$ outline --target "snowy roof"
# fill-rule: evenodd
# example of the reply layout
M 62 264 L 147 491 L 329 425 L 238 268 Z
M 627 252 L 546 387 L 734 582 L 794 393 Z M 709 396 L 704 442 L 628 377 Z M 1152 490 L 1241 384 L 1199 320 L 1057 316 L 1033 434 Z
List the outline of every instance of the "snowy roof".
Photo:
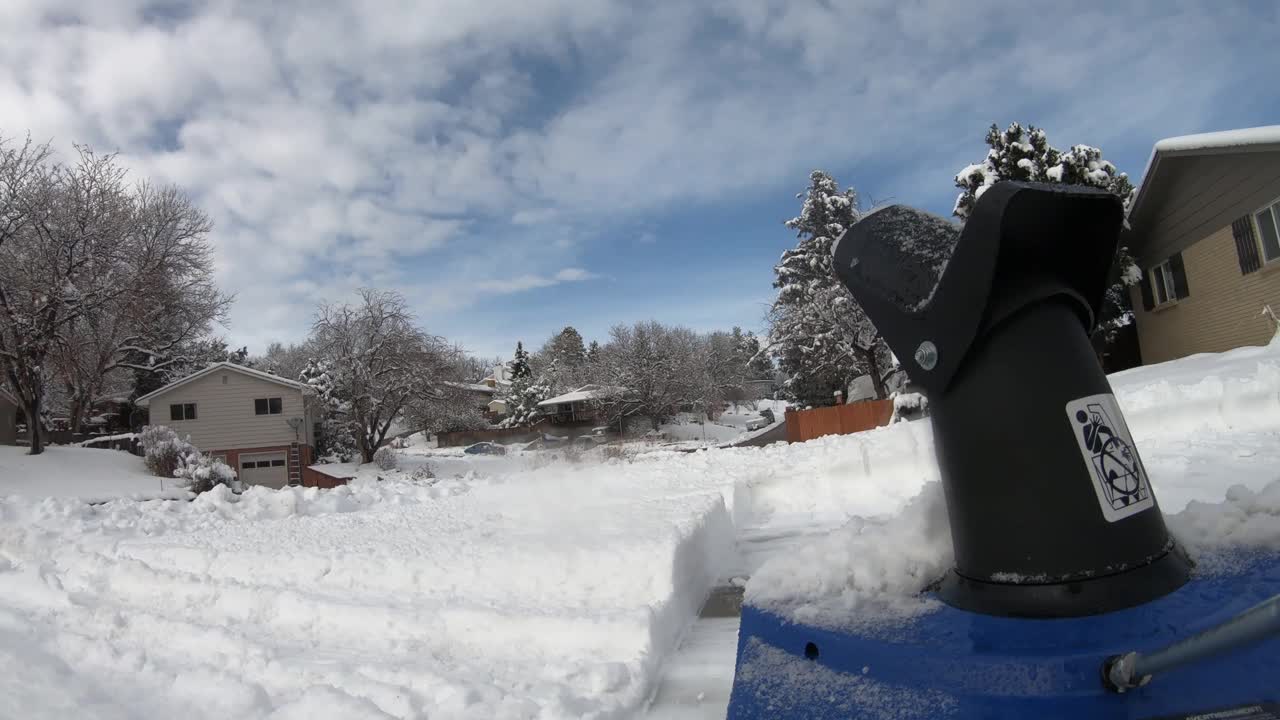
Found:
M 1280 150 L 1280 125 L 1267 126 L 1203 133 L 1172 137 L 1159 140 L 1155 144 L 1129 210 L 1129 218 L 1136 218 L 1145 198 L 1149 195 L 1158 175 L 1161 158 L 1257 151 Z
M 1280 144 L 1280 125 L 1267 126 L 1194 134 L 1163 139 L 1158 141 L 1154 148 L 1154 152 L 1175 152 L 1255 146 L 1259 145 Z
M 619 391 L 619 389 L 593 384 L 589 384 L 571 392 L 549 398 L 538 403 L 539 406 L 546 406 L 586 401 Z
M 470 391 L 491 394 L 495 393 L 495 388 L 485 384 L 479 383 L 447 382 L 443 384 L 456 388 Z
M 138 405 L 146 406 L 152 398 L 178 387 L 219 370 L 229 370 L 296 389 L 305 392 L 310 391 L 310 386 L 300 382 L 290 380 L 258 370 L 228 362 L 214 363 L 199 371 L 171 383 L 140 397 L 135 401 Z

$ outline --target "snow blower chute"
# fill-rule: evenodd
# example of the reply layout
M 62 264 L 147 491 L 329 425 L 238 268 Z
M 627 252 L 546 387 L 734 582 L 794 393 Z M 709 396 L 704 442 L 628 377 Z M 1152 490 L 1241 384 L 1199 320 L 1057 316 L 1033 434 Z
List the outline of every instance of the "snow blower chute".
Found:
M 939 607 L 904 619 L 824 618 L 821 622 L 789 616 L 784 608 L 744 605 L 729 718 L 1193 718 L 1280 720 L 1280 603 L 1280 557 L 1264 553 L 1233 557 L 1233 572 L 1194 575 L 1191 562 L 1168 532 L 1141 459 L 1089 339 L 1103 298 L 1123 220 L 1121 200 L 1102 190 L 1071 186 L 1000 182 L 985 190 L 963 229 L 943 219 L 902 205 L 871 212 L 844 233 L 834 248 L 835 269 L 927 398 L 955 553 L 955 567 L 927 590 Z

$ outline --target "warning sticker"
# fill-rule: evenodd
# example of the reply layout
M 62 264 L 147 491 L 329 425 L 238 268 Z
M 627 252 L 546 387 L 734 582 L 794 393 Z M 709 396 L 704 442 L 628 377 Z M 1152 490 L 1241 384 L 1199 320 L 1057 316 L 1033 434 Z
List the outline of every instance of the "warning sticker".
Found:
M 1115 522 L 1155 506 L 1146 473 L 1113 394 L 1099 394 L 1080 398 L 1066 404 L 1066 411 L 1085 463 L 1091 475 L 1103 515 L 1108 522 Z

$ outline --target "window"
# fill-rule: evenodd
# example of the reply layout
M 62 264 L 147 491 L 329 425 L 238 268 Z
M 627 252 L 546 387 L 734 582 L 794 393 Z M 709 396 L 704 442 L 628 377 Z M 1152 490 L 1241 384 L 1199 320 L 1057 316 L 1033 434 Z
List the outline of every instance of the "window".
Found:
M 282 398 L 277 397 L 275 398 L 259 398 L 254 401 L 256 415 L 282 414 Z
M 1254 213 L 1254 219 L 1263 254 L 1264 262 L 1270 262 L 1280 259 L 1280 199 L 1270 205 Z
M 285 466 L 285 460 L 281 459 L 277 459 L 279 460 L 274 460 L 270 461 L 270 467 L 281 467 Z
M 1172 269 L 1168 259 L 1151 269 L 1152 277 L 1152 286 L 1156 307 L 1161 306 L 1175 299 L 1175 288 Z
M 183 404 L 170 404 L 170 421 L 193 420 L 197 419 L 196 407 L 196 403 L 187 403 Z

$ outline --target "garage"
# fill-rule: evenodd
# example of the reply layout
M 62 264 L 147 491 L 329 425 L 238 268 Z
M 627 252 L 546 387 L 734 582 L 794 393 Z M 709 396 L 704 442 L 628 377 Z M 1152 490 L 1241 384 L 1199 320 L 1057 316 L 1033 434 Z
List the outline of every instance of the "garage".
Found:
M 275 488 L 281 488 L 288 484 L 288 472 L 285 453 L 281 452 L 270 453 L 240 454 L 240 473 L 239 477 L 243 485 L 257 485 Z

